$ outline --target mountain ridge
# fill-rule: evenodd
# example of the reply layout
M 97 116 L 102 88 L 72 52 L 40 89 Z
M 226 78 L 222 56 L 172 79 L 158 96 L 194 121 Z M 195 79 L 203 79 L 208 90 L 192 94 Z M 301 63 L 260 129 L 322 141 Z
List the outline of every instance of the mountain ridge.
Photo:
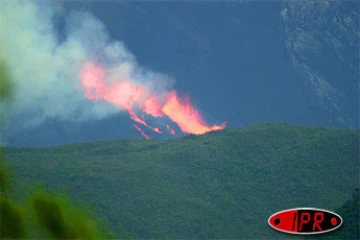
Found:
M 290 236 L 277 233 L 267 226 L 267 218 L 275 212 L 288 208 L 310 206 L 332 210 L 338 207 L 350 197 L 352 192 L 358 185 L 359 130 L 346 130 L 328 129 L 321 127 L 308 127 L 292 126 L 284 123 L 270 124 L 259 123 L 243 128 L 228 129 L 208 133 L 201 136 L 188 135 L 184 137 L 167 140 L 151 140 L 123 139 L 109 142 L 81 143 L 51 147 L 34 148 L 6 147 L 5 152 L 9 162 L 19 178 L 24 182 L 39 181 L 49 189 L 66 189 L 75 200 L 88 202 L 99 216 L 105 219 L 118 238 L 129 236 L 137 238 L 286 238 Z

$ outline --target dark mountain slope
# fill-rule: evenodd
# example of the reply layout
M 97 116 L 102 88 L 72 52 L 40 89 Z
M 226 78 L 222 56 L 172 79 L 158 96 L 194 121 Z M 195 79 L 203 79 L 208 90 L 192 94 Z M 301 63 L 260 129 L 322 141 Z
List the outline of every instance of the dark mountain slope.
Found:
M 359 187 L 353 193 L 352 197 L 348 200 L 340 207 L 335 210 L 343 219 L 344 223 L 340 230 L 333 233 L 331 235 L 325 234 L 320 238 L 318 235 L 316 239 L 353 239 L 355 240 L 360 239 L 360 212 L 359 208 L 360 204 L 359 193 Z
M 359 188 L 357 188 L 354 192 L 352 197 L 350 200 L 346 201 L 344 205 L 337 209 L 337 211 L 343 218 L 345 223 L 344 224 L 342 231 L 337 232 L 334 239 L 360 239 L 360 212 L 359 208 L 360 204 L 359 193 Z
M 329 209 L 334 209 L 340 206 L 351 197 L 352 192 L 359 184 L 359 130 L 332 130 L 316 127 L 297 127 L 284 124 L 256 124 L 246 128 L 236 129 L 228 129 L 199 136 L 189 136 L 165 141 L 159 140 L 144 141 L 133 139 L 105 142 L 74 144 L 55 147 L 33 148 L 6 148 L 7 158 L 25 190 L 28 183 L 35 180 L 52 189 L 67 189 L 75 199 L 91 204 L 99 215 L 107 220 L 111 228 L 121 237 L 128 236 L 146 238 L 242 238 L 250 239 L 292 237 L 274 231 L 267 224 L 267 218 L 274 212 L 288 208 L 307 206 Z

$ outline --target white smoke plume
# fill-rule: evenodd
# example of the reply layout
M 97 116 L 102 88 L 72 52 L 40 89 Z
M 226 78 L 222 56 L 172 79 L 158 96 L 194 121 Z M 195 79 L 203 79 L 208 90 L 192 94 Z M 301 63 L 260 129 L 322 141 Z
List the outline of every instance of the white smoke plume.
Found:
M 94 61 L 103 65 L 109 79 L 124 78 L 133 81 L 145 83 L 151 90 L 164 91 L 172 85 L 173 81 L 163 74 L 155 73 L 139 67 L 134 56 L 128 51 L 122 42 L 110 40 L 104 25 L 90 13 L 84 12 L 65 13 L 51 1 L 42 2 L 36 1 L 30 1 L 2 0 L 0 6 L 0 58 L 6 62 L 9 67 L 15 81 L 15 92 L 10 105 L 0 106 L 2 111 L 11 112 L 12 117 L 25 119 L 20 127 L 33 127 L 38 125 L 48 118 L 55 118 L 63 120 L 80 121 L 104 118 L 122 110 L 108 103 L 94 103 L 85 98 L 80 79 L 80 72 L 83 65 L 88 61 Z M 58 16 L 65 18 L 65 38 L 60 42 L 54 20 Z

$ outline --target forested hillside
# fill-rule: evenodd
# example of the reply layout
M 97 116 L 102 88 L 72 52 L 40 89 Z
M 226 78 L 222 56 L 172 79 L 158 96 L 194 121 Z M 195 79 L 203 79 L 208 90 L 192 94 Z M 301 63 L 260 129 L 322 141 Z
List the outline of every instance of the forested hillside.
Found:
M 31 191 L 30 183 L 38 182 L 47 189 L 54 189 L 68 192 L 73 199 L 88 205 L 101 217 L 116 234 L 118 238 L 228 238 L 237 239 L 288 238 L 292 236 L 276 232 L 267 225 L 267 219 L 273 213 L 284 209 L 296 207 L 316 207 L 335 211 L 351 199 L 353 192 L 359 185 L 359 130 L 340 130 L 317 127 L 300 127 L 280 124 L 257 124 L 244 128 L 223 130 L 199 136 L 191 135 L 170 140 L 150 140 L 124 139 L 116 141 L 74 144 L 55 147 L 29 148 L 21 148 L 9 147 L 5 148 L 6 159 L 17 180 L 17 198 L 21 200 L 22 194 Z M 327 238 L 332 238 L 336 232 L 327 234 Z M 337 234 L 346 229 L 344 225 Z

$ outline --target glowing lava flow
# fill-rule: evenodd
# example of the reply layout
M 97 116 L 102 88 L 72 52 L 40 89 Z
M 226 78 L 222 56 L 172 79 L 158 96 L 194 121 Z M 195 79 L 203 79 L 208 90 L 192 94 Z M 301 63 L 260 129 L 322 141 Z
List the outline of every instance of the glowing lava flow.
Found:
M 176 133 L 174 129 L 173 129 L 167 124 L 166 126 L 169 132 L 173 135 L 177 134 Z
M 166 116 L 171 120 L 177 124 L 182 132 L 194 134 L 203 134 L 210 131 L 225 129 L 226 125 L 226 121 L 221 125 L 208 126 L 203 120 L 198 111 L 191 106 L 189 98 L 180 99 L 175 91 L 169 92 L 162 103 L 160 100 L 160 96 L 156 94 L 147 93 L 143 84 L 135 84 L 128 80 L 119 80 L 113 83 L 109 83 L 106 81 L 104 72 L 102 68 L 91 63 L 89 63 L 84 68 L 81 75 L 81 81 L 86 91 L 86 97 L 91 100 L 105 100 L 122 109 L 127 110 L 131 119 L 140 124 L 160 134 L 163 132 L 158 128 L 152 127 L 145 122 L 144 118 L 137 116 L 134 110 L 135 106 L 139 107 L 145 113 L 154 117 L 161 117 Z M 146 139 L 150 138 L 140 127 L 134 124 L 134 126 Z M 167 128 L 172 135 L 176 134 L 175 130 L 174 130 L 167 124 Z
M 150 139 L 150 135 L 149 137 L 140 127 L 135 124 L 132 125 L 136 128 L 134 129 L 137 129 L 148 141 Z

